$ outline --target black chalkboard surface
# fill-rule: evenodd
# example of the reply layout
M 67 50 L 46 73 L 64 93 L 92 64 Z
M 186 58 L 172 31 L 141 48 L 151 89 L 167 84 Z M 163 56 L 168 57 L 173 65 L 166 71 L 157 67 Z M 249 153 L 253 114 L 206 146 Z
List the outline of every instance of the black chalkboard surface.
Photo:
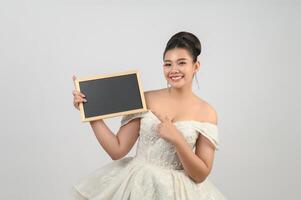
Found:
M 80 109 L 81 118 L 82 122 L 84 122 L 124 115 L 142 112 L 147 111 L 140 75 L 139 70 L 131 70 L 129 71 L 116 73 L 83 78 L 76 78 L 75 83 L 76 89 L 84 94 L 87 102 L 80 103 L 79 107 Z

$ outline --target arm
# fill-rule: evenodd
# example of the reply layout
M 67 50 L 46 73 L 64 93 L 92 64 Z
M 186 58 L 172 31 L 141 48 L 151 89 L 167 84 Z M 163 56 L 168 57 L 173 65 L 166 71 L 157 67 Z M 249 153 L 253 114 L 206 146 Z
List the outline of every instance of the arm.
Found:
M 185 171 L 195 182 L 200 183 L 204 181 L 206 179 L 210 172 L 212 168 L 214 157 L 215 148 L 214 148 L 213 144 L 211 144 L 209 140 L 200 134 L 199 135 L 199 136 L 196 143 L 196 147 L 195 154 L 189 146 L 185 139 L 179 140 L 175 145 L 178 156 L 183 166 Z
M 117 160 L 125 156 L 131 149 L 137 140 L 139 136 L 140 124 L 141 118 L 135 118 L 130 121 L 122 126 L 120 128 L 117 134 L 115 136 L 111 131 L 106 125 L 103 120 L 99 120 L 90 122 L 92 128 L 97 139 L 100 144 L 113 160 Z M 144 95 L 147 103 L 149 102 L 150 94 L 149 90 L 143 93 L 145 94 Z
M 138 137 L 140 126 L 140 119 L 135 119 L 118 130 L 117 135 L 113 134 L 111 130 L 107 127 L 103 120 L 90 121 L 90 124 L 97 139 L 100 144 L 113 160 L 117 160 L 127 154 L 135 143 Z M 79 104 L 85 102 L 86 102 L 84 94 L 74 89 L 73 93 L 74 99 L 73 103 L 75 108 L 79 110 Z M 74 75 L 72 78 L 74 82 L 75 88 L 76 88 L 75 82 L 76 78 Z
M 196 142 L 195 154 L 189 146 L 182 134 L 179 134 L 181 138 L 174 144 L 179 158 L 183 166 L 185 171 L 195 182 L 200 183 L 204 181 L 212 170 L 213 162 L 214 158 L 215 148 L 213 144 L 205 137 L 200 133 Z M 212 123 L 217 124 L 217 114 L 213 108 L 208 114 L 209 118 Z
M 139 119 L 134 119 L 120 128 L 117 134 L 115 136 L 114 134 L 104 122 L 105 121 L 101 120 L 91 121 L 90 124 L 97 139 L 100 144 L 113 160 L 117 160 L 123 157 L 128 153 L 135 143 L 139 135 L 140 123 L 140 119 L 138 118 Z

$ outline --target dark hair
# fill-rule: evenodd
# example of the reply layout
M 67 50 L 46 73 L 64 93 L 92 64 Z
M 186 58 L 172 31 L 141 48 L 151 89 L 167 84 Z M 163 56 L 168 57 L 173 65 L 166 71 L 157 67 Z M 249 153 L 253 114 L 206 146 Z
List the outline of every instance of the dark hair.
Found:
M 198 38 L 193 34 L 189 32 L 183 31 L 182 31 L 175 34 L 171 37 L 167 43 L 166 47 L 163 54 L 163 61 L 164 59 L 165 53 L 169 50 L 176 48 L 183 48 L 187 50 L 191 55 L 193 59 L 193 63 L 197 61 L 197 56 L 200 55 L 201 51 L 201 44 Z

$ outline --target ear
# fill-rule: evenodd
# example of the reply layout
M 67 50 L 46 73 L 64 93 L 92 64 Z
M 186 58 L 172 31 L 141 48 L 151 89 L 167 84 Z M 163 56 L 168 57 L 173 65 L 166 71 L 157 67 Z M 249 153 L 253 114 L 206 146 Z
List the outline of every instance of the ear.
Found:
M 197 71 L 199 71 L 200 67 L 200 63 L 197 59 L 197 62 L 195 64 L 195 70 L 194 72 L 196 75 Z

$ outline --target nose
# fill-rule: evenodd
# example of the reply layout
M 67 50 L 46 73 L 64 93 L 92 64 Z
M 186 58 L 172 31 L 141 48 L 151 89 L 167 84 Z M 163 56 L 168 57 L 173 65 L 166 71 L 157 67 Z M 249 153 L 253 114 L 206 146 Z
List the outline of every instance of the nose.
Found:
M 171 72 L 179 72 L 178 65 L 176 64 L 172 64 L 171 67 Z

